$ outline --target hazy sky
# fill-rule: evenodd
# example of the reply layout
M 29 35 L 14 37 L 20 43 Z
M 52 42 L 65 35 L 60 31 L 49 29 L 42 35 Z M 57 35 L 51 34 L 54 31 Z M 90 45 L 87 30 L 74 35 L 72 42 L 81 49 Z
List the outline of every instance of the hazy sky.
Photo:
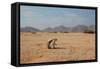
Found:
M 46 7 L 28 6 L 21 6 L 20 13 L 21 11 L 21 17 L 20 15 L 21 19 L 21 27 L 24 27 L 29 26 L 34 27 L 39 29 L 43 29 L 49 27 L 55 27 L 61 25 L 67 26 L 67 27 L 71 26 L 80 25 L 88 25 L 95 24 L 95 10 L 89 9 L 90 10 L 86 9 L 81 9 L 67 8 L 63 8 L 49 7 L 50 8 Z

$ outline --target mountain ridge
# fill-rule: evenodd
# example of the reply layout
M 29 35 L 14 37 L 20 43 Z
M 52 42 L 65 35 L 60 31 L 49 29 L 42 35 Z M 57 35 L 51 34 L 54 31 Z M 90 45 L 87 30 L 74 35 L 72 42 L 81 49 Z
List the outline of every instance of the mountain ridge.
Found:
M 24 27 L 20 28 L 20 31 L 23 32 L 85 32 L 83 31 L 88 30 L 95 31 L 95 25 L 88 25 L 90 26 L 82 25 L 77 25 L 72 27 L 68 27 L 61 25 L 54 27 L 53 28 L 49 27 L 46 28 L 41 30 L 34 27 L 31 27 L 27 26 L 29 27 Z

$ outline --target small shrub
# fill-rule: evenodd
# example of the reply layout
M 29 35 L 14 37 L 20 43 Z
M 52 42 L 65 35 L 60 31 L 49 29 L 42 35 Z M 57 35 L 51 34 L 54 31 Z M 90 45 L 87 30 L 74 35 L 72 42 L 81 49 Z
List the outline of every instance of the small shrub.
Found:
M 36 34 L 36 32 L 32 32 L 32 34 Z
M 84 33 L 94 34 L 95 32 L 91 30 L 85 30 Z
M 55 33 L 59 33 L 57 32 L 52 32 Z
M 69 33 L 67 32 L 62 32 L 65 33 Z

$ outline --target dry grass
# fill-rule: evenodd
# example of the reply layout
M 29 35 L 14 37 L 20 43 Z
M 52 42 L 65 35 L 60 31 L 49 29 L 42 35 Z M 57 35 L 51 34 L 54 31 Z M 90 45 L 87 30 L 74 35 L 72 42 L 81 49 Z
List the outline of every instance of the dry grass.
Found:
M 66 61 L 70 61 L 85 60 L 91 60 L 95 59 L 95 34 L 91 34 L 79 33 L 44 33 L 46 32 L 42 33 L 40 32 L 34 33 L 36 34 L 29 32 L 31 33 L 25 32 L 21 32 L 21 44 L 20 49 L 21 47 L 20 56 L 20 62 L 21 64 L 30 63 L 48 62 Z M 52 38 L 56 38 L 58 39 L 57 44 L 57 49 L 48 49 L 47 46 L 48 40 Z

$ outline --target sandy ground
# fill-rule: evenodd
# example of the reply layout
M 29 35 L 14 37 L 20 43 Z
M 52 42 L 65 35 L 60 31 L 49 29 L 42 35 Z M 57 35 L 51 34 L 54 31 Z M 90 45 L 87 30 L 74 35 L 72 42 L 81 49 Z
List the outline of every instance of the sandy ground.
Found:
M 21 64 L 32 63 L 48 62 L 66 61 L 71 61 L 86 60 L 94 60 L 95 58 L 95 34 L 78 33 L 45 33 L 45 32 L 43 33 L 39 32 L 35 33 L 29 32 L 30 33 L 26 32 L 21 32 L 21 42 L 20 51 L 21 49 L 20 54 L 20 62 Z M 48 49 L 47 46 L 48 40 L 53 39 L 51 38 L 56 38 L 59 40 L 55 43 L 57 43 L 57 49 Z

